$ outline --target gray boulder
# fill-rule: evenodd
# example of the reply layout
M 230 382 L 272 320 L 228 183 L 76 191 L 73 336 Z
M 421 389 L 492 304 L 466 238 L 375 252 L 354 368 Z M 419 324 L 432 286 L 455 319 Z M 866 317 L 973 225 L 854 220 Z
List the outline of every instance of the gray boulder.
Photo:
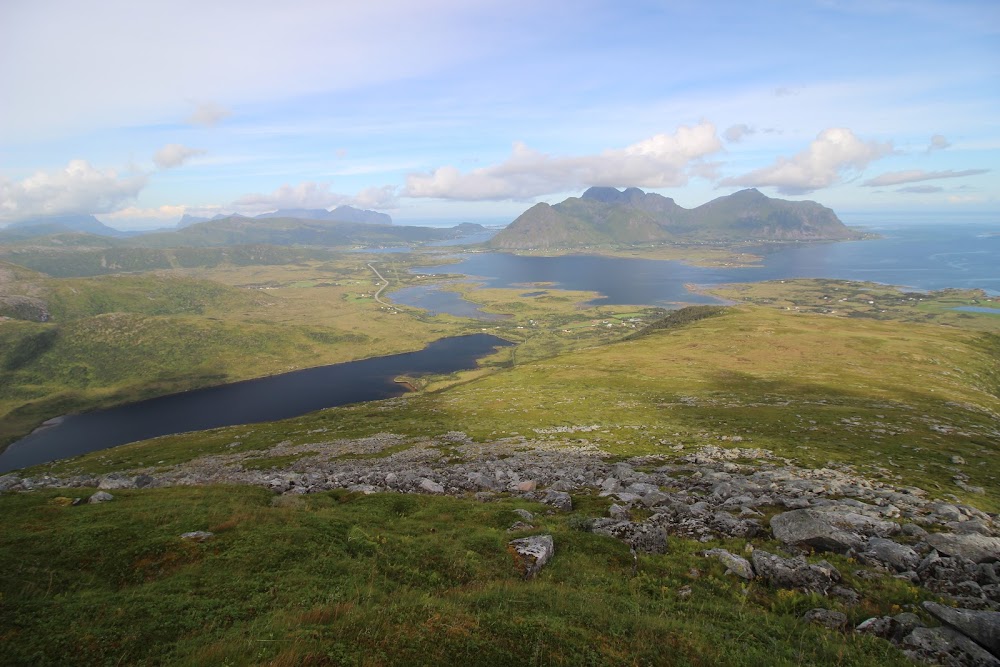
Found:
M 771 519 L 770 526 L 775 538 L 785 544 L 808 547 L 821 551 L 829 551 L 837 553 L 844 553 L 851 549 L 860 549 L 864 543 L 859 535 L 840 528 L 836 523 L 837 514 L 807 509 L 800 509 L 778 514 Z
M 628 521 L 618 521 L 613 519 L 599 518 L 594 521 L 592 532 L 624 541 L 634 550 L 641 553 L 662 554 L 668 551 L 667 533 L 665 528 L 650 521 L 635 523 Z
M 946 625 L 958 631 L 988 650 L 995 656 L 1000 656 L 1000 612 L 990 611 L 979 611 L 949 607 L 926 600 L 922 605 L 929 613 Z
M 114 499 L 113 495 L 104 491 L 98 491 L 89 497 L 87 502 L 90 504 L 96 504 L 110 501 Z
M 977 533 L 960 534 L 948 533 L 931 533 L 925 539 L 929 545 L 939 552 L 949 556 L 960 556 L 978 563 L 994 562 L 1000 560 L 1000 538 L 987 536 Z
M 568 512 L 573 509 L 571 495 L 565 492 L 548 490 L 542 498 L 543 503 L 550 505 L 561 511 Z
M 187 532 L 179 536 L 183 539 L 199 542 L 203 542 L 214 537 L 214 533 L 207 531 L 194 531 L 190 532 Z
M 825 561 L 810 565 L 802 556 L 789 559 L 785 559 L 757 548 L 750 557 L 756 574 L 775 587 L 817 592 L 827 594 L 842 578 L 838 570 Z
M 512 540 L 508 544 L 507 550 L 514 558 L 516 568 L 525 579 L 532 579 L 550 559 L 554 553 L 554 542 L 551 535 L 539 535 Z
M 529 522 L 534 520 L 534 515 L 529 511 L 521 508 L 517 508 L 512 510 L 512 512 L 518 515 L 524 520 Z
M 870 539 L 864 548 L 862 556 L 864 560 L 873 560 L 891 567 L 899 572 L 915 570 L 920 563 L 920 557 L 912 548 L 885 538 L 874 537 Z
M 133 478 L 128 477 L 120 473 L 110 473 L 101 479 L 98 488 L 102 490 L 113 490 L 133 488 L 134 484 Z
M 960 633 L 946 626 L 931 628 L 916 628 L 901 641 L 904 652 L 913 659 L 934 664 L 944 665 L 948 667 L 1000 667 L 1000 661 L 980 646 Z
M 446 492 L 443 486 L 432 480 L 427 478 L 424 478 L 420 481 L 419 488 L 426 493 L 435 494 L 442 494 Z
M 746 580 L 751 580 L 756 576 L 749 561 L 724 549 L 712 549 L 703 553 L 707 557 L 713 557 L 718 559 L 726 568 L 726 574 L 734 574 Z
M 848 624 L 848 617 L 843 613 L 838 611 L 821 608 L 815 608 L 804 613 L 802 618 L 808 622 L 818 624 L 833 630 L 843 630 L 847 628 Z

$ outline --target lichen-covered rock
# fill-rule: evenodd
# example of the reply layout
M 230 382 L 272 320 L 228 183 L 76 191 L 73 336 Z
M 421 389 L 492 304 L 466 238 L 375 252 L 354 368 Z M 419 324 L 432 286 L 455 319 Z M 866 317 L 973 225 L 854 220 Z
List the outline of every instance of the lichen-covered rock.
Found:
M 838 570 L 825 561 L 810 565 L 802 556 L 786 559 L 757 548 L 750 557 L 756 574 L 775 587 L 817 592 L 825 594 L 842 579 Z
M 754 571 L 749 561 L 724 549 L 712 549 L 704 552 L 704 556 L 717 558 L 726 568 L 726 574 L 734 574 L 746 580 L 752 580 L 755 576 Z
M 110 501 L 114 499 L 113 495 L 104 491 L 98 491 L 89 497 L 87 502 L 90 504 L 94 504 L 106 502 Z
M 833 630 L 844 630 L 848 624 L 848 617 L 843 613 L 835 610 L 831 610 L 823 608 L 815 608 L 804 613 L 802 618 L 808 622 L 818 624 Z
M 946 625 L 960 632 L 988 650 L 994 655 L 1000 657 L 1000 612 L 990 611 L 980 611 L 948 607 L 931 601 L 926 601 L 921 604 L 926 611 Z
M 974 642 L 955 630 L 945 626 L 931 628 L 917 628 L 902 640 L 901 644 L 905 654 L 913 659 L 928 663 L 944 665 L 948 667 L 1000 667 L 1000 660 Z
M 526 579 L 532 579 L 550 559 L 554 553 L 554 542 L 551 535 L 539 535 L 513 540 L 508 543 L 507 551 L 513 556 L 517 570 Z
M 656 554 L 666 553 L 668 549 L 667 532 L 663 527 L 652 521 L 634 522 L 602 518 L 595 520 L 592 528 L 592 532 L 622 540 L 637 552 Z
M 542 498 L 542 502 L 556 508 L 561 511 L 567 512 L 572 511 L 573 506 L 571 495 L 565 492 L 548 490 Z
M 440 484 L 430 479 L 425 478 L 420 481 L 419 487 L 423 492 L 433 494 L 441 494 L 445 493 L 444 487 Z
M 864 544 L 863 535 L 874 535 L 883 536 L 898 532 L 899 526 L 893 522 L 877 519 L 853 512 L 824 508 L 822 509 L 798 509 L 776 515 L 771 520 L 770 525 L 775 538 L 788 545 L 805 546 L 821 551 L 844 553 L 852 549 L 859 550 Z
M 937 551 L 948 556 L 960 556 L 976 563 L 994 562 L 1000 560 L 1000 538 L 987 536 L 977 533 L 960 534 L 950 533 L 931 533 L 926 538 L 926 542 Z
M 864 561 L 874 561 L 888 566 L 899 572 L 915 570 L 921 560 L 918 554 L 910 547 L 885 538 L 874 537 L 868 541 L 861 556 Z

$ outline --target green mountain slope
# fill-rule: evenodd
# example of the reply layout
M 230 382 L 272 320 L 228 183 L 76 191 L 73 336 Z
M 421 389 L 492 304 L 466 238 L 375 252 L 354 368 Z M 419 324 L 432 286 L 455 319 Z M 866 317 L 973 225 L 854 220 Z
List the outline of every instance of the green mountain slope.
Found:
M 745 190 L 719 198 L 693 209 L 685 209 L 667 197 L 633 188 L 622 191 L 613 188 L 595 187 L 588 190 L 579 198 L 570 198 L 556 205 L 538 204 L 524 213 L 491 240 L 490 247 L 501 249 L 546 249 L 601 245 L 627 245 L 654 242 L 731 242 L 788 240 L 803 241 L 852 239 L 861 236 L 843 224 L 831 209 L 811 201 L 795 202 L 767 197 L 755 189 Z

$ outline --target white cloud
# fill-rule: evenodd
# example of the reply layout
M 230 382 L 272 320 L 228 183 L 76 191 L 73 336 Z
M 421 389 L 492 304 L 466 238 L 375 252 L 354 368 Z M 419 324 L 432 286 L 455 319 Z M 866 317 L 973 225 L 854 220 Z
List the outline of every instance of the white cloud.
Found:
M 180 144 L 167 144 L 153 155 L 153 162 L 160 168 L 165 169 L 176 167 L 181 165 L 192 157 L 205 154 L 205 150 L 186 147 Z
M 682 126 L 673 134 L 659 134 L 621 149 L 611 149 L 595 155 L 564 157 L 544 154 L 519 142 L 514 145 L 511 156 L 502 163 L 463 173 L 453 166 L 444 166 L 429 174 L 409 174 L 404 196 L 472 200 L 524 199 L 591 186 L 638 186 L 655 188 L 683 185 L 688 181 L 690 167 L 704 157 L 722 149 L 713 123 L 703 122 L 693 127 Z
M 185 205 L 163 205 L 158 207 L 148 208 L 142 208 L 135 206 L 131 206 L 99 216 L 102 221 L 122 222 L 129 223 L 137 221 L 149 221 L 154 220 L 163 222 L 176 220 L 189 211 Z
M 830 128 L 821 132 L 807 148 L 790 158 L 779 157 L 773 165 L 750 172 L 741 176 L 723 179 L 719 184 L 725 186 L 770 186 L 785 194 L 800 194 L 831 186 L 842 181 L 845 175 L 853 171 L 859 172 L 872 162 L 893 152 L 891 142 L 862 141 L 851 130 L 844 128 Z
M 341 205 L 353 205 L 365 208 L 379 208 L 383 209 L 395 207 L 395 186 L 372 187 L 363 190 L 356 196 L 335 193 L 331 191 L 329 183 L 304 182 L 294 186 L 287 184 L 283 185 L 270 194 L 253 193 L 245 195 L 236 200 L 233 205 L 239 212 L 250 215 L 272 211 L 278 209 L 328 209 Z
M 897 189 L 895 192 L 913 194 L 929 194 L 942 192 L 944 188 L 937 186 L 911 186 Z
M 147 183 L 146 174 L 120 175 L 113 169 L 102 170 L 95 168 L 86 160 L 71 160 L 64 169 L 38 172 L 28 178 L 15 182 L 0 178 L 0 220 L 8 221 L 50 215 L 107 213 L 118 209 L 135 198 Z
M 887 186 L 941 179 L 964 177 L 988 173 L 990 169 L 972 169 L 957 171 L 950 170 L 929 172 L 918 169 L 884 173 L 874 178 L 864 181 L 863 185 L 870 187 Z
M 756 133 L 755 129 L 745 124 L 739 124 L 729 127 L 724 133 L 725 140 L 732 143 L 739 143 L 744 137 Z
M 188 124 L 198 125 L 206 127 L 213 127 L 222 120 L 232 115 L 231 111 L 228 109 L 210 102 L 205 102 L 197 105 L 196 109 L 187 119 Z
M 949 147 L 952 144 L 942 135 L 936 134 L 931 137 L 931 140 L 926 152 L 930 152 L 936 150 L 942 150 Z

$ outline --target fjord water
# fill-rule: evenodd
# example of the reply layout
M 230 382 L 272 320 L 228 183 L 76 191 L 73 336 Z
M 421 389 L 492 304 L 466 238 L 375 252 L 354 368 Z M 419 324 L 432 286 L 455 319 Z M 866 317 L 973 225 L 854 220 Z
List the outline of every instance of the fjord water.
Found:
M 485 333 L 440 339 L 419 351 L 313 368 L 262 378 L 170 395 L 100 411 L 67 416 L 55 425 L 40 429 L 13 444 L 0 455 L 0 473 L 32 465 L 164 435 L 226 426 L 284 419 L 329 407 L 402 395 L 406 388 L 393 380 L 400 375 L 416 376 L 475 368 L 477 359 L 510 342 Z
M 648 304 L 717 303 L 713 298 L 691 292 L 687 286 L 800 278 L 823 278 L 878 282 L 922 291 L 950 288 L 977 288 L 1000 295 L 1000 224 L 921 225 L 874 229 L 882 238 L 848 242 L 760 246 L 747 249 L 764 257 L 761 266 L 741 268 L 694 267 L 681 262 L 579 255 L 551 257 L 520 256 L 503 253 L 464 254 L 458 264 L 416 269 L 423 274 L 464 274 L 481 279 L 486 286 L 514 288 L 541 283 L 564 289 L 594 291 L 602 294 L 593 304 Z M 389 296 L 407 305 L 406 294 L 397 292 Z

